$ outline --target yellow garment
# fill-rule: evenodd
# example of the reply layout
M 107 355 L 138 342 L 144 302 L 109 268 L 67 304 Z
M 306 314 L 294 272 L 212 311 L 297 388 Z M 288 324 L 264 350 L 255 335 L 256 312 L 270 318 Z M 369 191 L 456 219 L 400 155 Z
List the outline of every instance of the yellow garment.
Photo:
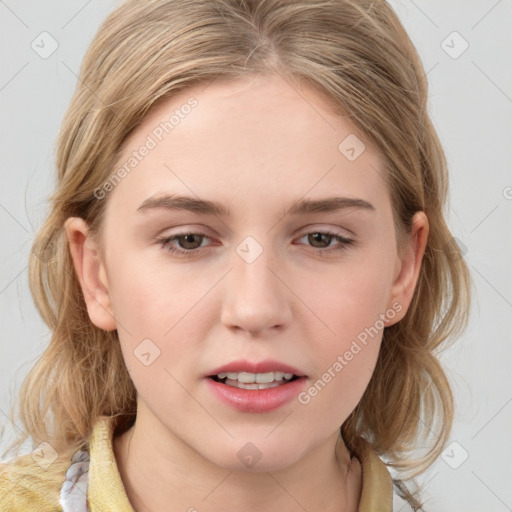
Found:
M 59 501 L 60 490 L 65 480 L 65 474 L 71 463 L 71 457 L 77 448 L 70 448 L 69 452 L 63 453 L 46 469 L 37 463 L 30 454 L 24 455 L 8 463 L 0 463 L 0 512 L 61 512 L 62 508 Z M 91 512 L 134 512 L 126 495 L 118 469 L 113 449 L 113 439 L 116 425 L 112 417 L 101 416 L 95 424 L 89 442 L 90 461 L 87 500 Z M 363 482 L 358 512 L 392 512 L 393 486 L 391 477 L 385 465 L 374 451 L 369 446 L 364 452 L 355 454 L 362 464 Z

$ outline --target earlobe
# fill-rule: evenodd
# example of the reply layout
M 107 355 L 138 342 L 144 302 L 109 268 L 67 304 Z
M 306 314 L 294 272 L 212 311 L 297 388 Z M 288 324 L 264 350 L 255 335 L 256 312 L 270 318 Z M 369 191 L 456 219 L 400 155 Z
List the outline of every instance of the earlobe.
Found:
M 402 255 L 397 262 L 397 272 L 391 290 L 389 306 L 398 311 L 397 304 L 401 305 L 399 311 L 393 319 L 387 322 L 386 326 L 392 325 L 402 319 L 405 315 L 410 305 L 420 273 L 423 258 L 427 242 L 429 229 L 428 218 L 424 212 L 417 212 L 413 218 L 411 231 L 408 238 Z
M 114 316 L 111 302 L 110 291 L 105 266 L 100 257 L 100 253 L 95 241 L 90 235 L 87 223 L 79 217 L 69 217 L 64 224 L 74 268 L 82 290 L 89 316 L 93 324 L 104 330 L 114 330 L 117 326 Z

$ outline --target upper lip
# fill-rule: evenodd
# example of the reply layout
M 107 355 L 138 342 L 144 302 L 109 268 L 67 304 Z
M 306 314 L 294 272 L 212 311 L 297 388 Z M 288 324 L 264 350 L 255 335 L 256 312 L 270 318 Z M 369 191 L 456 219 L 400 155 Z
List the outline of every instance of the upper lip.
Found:
M 208 375 L 209 376 L 219 375 L 219 373 L 232 372 L 236 373 L 240 372 L 257 373 L 278 372 L 291 373 L 299 377 L 305 376 L 305 374 L 299 370 L 287 364 L 272 360 L 265 360 L 256 362 L 245 360 L 237 360 L 213 369 Z

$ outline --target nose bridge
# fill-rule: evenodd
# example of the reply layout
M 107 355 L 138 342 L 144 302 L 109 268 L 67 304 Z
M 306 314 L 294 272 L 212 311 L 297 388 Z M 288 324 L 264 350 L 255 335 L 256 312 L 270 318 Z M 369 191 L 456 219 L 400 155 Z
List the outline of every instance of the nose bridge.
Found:
M 257 240 L 255 236 L 248 236 L 238 244 L 232 257 L 232 270 L 229 274 L 225 299 L 222 308 L 222 322 L 229 327 L 238 327 L 248 331 L 255 332 L 286 324 L 290 319 L 290 313 L 285 286 L 275 275 L 279 270 L 280 266 L 270 242 L 270 236 L 259 235 Z

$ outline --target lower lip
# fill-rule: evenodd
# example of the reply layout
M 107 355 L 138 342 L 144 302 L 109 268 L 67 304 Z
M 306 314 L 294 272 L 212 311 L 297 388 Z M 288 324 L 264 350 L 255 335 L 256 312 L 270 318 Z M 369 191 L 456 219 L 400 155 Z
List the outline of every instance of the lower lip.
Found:
M 242 412 L 262 413 L 276 409 L 282 406 L 295 398 L 304 386 L 306 379 L 304 376 L 282 385 L 270 388 L 253 390 L 249 389 L 243 389 L 223 384 L 208 377 L 206 379 L 207 385 L 213 394 L 223 402 Z

